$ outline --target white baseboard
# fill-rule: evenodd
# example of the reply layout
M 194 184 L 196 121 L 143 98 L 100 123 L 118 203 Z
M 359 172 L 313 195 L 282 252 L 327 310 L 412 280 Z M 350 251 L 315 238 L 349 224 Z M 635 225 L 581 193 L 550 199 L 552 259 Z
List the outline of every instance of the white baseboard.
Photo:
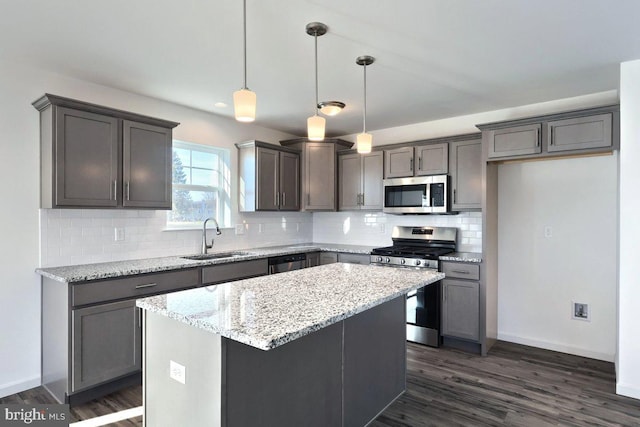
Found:
M 618 383 L 616 385 L 616 394 L 636 399 L 640 399 L 640 388 L 636 386 L 631 386 L 626 384 Z
M 506 341 L 529 346 L 560 352 L 585 357 L 610 362 L 615 362 L 615 354 L 596 352 L 581 348 L 569 346 L 562 344 L 532 339 L 524 337 L 502 333 L 498 333 L 498 340 Z
M 41 379 L 39 375 L 38 376 L 26 380 L 22 380 L 10 383 L 0 384 L 0 398 L 4 397 L 37 387 L 41 385 Z

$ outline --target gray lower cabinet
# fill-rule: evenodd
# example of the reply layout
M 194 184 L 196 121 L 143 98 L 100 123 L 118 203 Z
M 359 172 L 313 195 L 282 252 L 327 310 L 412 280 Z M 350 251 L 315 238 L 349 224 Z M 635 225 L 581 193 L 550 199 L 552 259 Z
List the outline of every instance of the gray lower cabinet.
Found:
M 238 280 L 247 278 L 260 276 L 268 274 L 268 258 L 254 260 L 228 263 L 210 266 L 202 268 L 202 284 L 207 285 Z
M 481 138 L 467 141 L 452 141 L 450 144 L 450 164 L 449 168 L 451 176 L 452 198 L 452 210 L 456 211 L 481 209 L 482 195 L 482 145 Z
M 342 253 L 337 253 L 337 262 L 366 265 L 370 264 L 370 255 L 366 254 Z
M 493 130 L 488 132 L 488 159 L 496 158 L 536 154 L 541 153 L 541 124 L 533 124 Z
M 480 265 L 475 263 L 451 262 L 441 262 L 441 268 L 446 277 L 442 282 L 442 336 L 451 337 L 476 342 L 480 341 L 480 276 L 479 271 Z
M 300 210 L 300 154 L 296 151 L 259 141 L 247 141 L 236 145 L 239 151 L 238 162 L 239 184 L 239 210 L 243 212 L 264 211 L 277 211 L 281 210 L 294 211 Z
M 546 122 L 548 139 L 547 152 L 557 152 L 578 150 L 611 147 L 613 142 L 612 135 L 612 113 L 607 113 L 593 116 L 572 118 L 568 119 Z
M 320 265 L 324 265 L 338 262 L 338 254 L 334 252 L 321 252 L 320 255 Z
M 306 268 L 314 267 L 317 266 L 321 265 L 320 256 L 321 256 L 321 252 L 315 252 L 311 253 L 307 253 L 306 256 Z
M 380 151 L 362 155 L 360 154 L 349 154 L 339 155 L 338 159 L 339 199 L 339 210 L 382 210 L 383 204 L 383 152 Z
M 281 141 L 280 144 L 289 148 L 300 151 L 301 155 L 301 209 L 307 211 L 333 211 L 337 210 L 336 183 L 336 156 L 339 151 L 351 148 L 353 143 L 338 139 L 326 138 L 321 142 L 311 142 L 303 138 L 291 140 Z
M 33 103 L 34 107 L 40 111 L 41 208 L 79 208 L 86 207 L 171 209 L 172 163 L 172 129 L 179 124 L 163 120 L 47 94 Z
M 413 176 L 448 174 L 448 143 L 437 143 L 430 144 L 402 147 L 384 150 L 385 155 L 384 164 L 385 171 L 384 178 L 408 177 Z
M 135 305 L 135 299 L 78 309 L 72 311 L 73 338 L 72 343 L 72 392 L 78 392 L 101 383 L 136 372 L 140 372 L 142 368 L 141 343 L 141 328 L 140 311 Z

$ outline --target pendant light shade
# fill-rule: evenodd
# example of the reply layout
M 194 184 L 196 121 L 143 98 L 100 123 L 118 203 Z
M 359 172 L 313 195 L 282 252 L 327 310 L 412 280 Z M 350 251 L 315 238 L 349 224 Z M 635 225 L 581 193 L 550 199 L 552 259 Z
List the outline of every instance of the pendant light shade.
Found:
M 371 56 L 365 55 L 366 56 L 361 56 L 355 59 L 357 64 L 363 66 L 364 72 L 364 92 L 363 115 L 363 129 L 362 133 L 357 135 L 356 144 L 357 152 L 363 154 L 370 153 L 372 148 L 372 135 L 366 132 L 366 109 L 367 101 L 366 97 L 367 93 L 366 74 L 366 67 L 374 62 L 375 58 Z
M 244 86 L 233 94 L 235 117 L 237 121 L 244 122 L 253 122 L 255 119 L 257 98 L 255 93 L 248 89 L 247 84 L 247 59 L 246 36 L 246 0 L 243 0 L 243 56 L 244 78 Z
M 309 117 L 307 121 L 308 139 L 312 141 L 320 141 L 324 140 L 325 136 L 325 128 L 326 120 L 322 117 L 316 114 L 316 115 Z
M 315 52 L 315 114 L 307 119 L 307 127 L 308 139 L 314 141 L 320 141 L 324 140 L 325 134 L 325 126 L 326 120 L 318 115 L 319 104 L 318 101 L 318 71 L 317 48 L 317 37 L 326 34 L 328 27 L 324 24 L 317 22 L 314 22 L 307 24 L 306 29 L 307 34 L 314 36 Z
M 357 153 L 363 154 L 370 153 L 372 148 L 372 135 L 368 133 L 361 133 L 357 135 L 356 143 Z
M 252 122 L 255 120 L 256 106 L 256 94 L 248 89 L 244 88 L 233 93 L 235 117 L 237 121 L 244 122 Z

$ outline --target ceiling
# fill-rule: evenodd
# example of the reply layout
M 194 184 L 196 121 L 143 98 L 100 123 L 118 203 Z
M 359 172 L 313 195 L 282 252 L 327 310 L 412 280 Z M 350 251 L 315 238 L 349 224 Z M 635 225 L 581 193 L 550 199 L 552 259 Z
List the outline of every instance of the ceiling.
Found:
M 376 62 L 367 69 L 368 100 L 367 128 L 373 130 L 605 91 L 618 88 L 619 62 L 640 58 L 640 0 L 482 0 L 247 0 L 248 87 L 258 94 L 257 124 L 301 136 L 306 135 L 306 118 L 314 113 L 314 39 L 305 32 L 306 23 L 317 21 L 327 24 L 330 31 L 318 39 L 319 100 L 340 100 L 348 105 L 339 116 L 327 118 L 327 136 L 339 136 L 362 131 L 363 71 L 354 58 L 364 54 L 375 56 Z M 0 60 L 21 62 L 77 78 L 232 117 L 232 92 L 242 87 L 242 0 L 120 0 L 98 1 L 76 0 L 0 0 Z M 229 104 L 224 108 L 213 106 L 217 101 Z

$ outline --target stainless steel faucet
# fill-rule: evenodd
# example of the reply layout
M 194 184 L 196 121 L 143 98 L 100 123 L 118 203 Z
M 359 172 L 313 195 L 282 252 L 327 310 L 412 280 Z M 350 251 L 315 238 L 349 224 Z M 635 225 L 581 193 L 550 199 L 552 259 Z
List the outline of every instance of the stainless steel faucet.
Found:
M 221 235 L 222 233 L 219 227 L 219 225 L 216 219 L 212 217 L 205 219 L 203 224 L 202 245 L 202 254 L 207 254 L 207 250 L 213 248 L 214 240 L 212 237 L 211 244 L 212 245 L 207 245 L 206 229 L 207 223 L 210 219 L 211 220 L 215 223 L 216 227 L 216 235 Z

